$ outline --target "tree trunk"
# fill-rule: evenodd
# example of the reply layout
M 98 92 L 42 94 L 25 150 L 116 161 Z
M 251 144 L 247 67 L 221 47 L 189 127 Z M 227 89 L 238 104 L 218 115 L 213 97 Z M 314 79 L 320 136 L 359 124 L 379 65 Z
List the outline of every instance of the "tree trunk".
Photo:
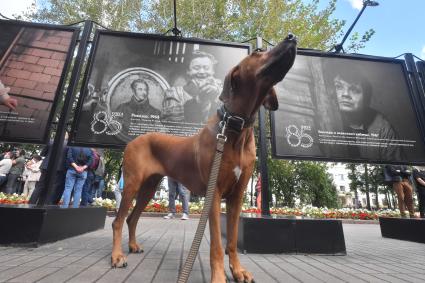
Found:
M 369 189 L 368 170 L 367 164 L 364 164 L 365 176 L 365 189 L 366 193 L 367 207 L 368 210 L 371 210 L 370 199 Z
M 376 202 L 376 209 L 379 210 L 380 208 L 379 201 L 379 197 L 378 186 L 375 186 L 375 190 Z
M 390 196 L 388 190 L 386 193 L 385 191 L 385 196 L 388 207 L 388 209 L 392 209 L 392 206 Z
M 354 192 L 355 194 L 355 208 L 358 209 L 359 207 L 359 203 L 358 194 L 357 187 Z

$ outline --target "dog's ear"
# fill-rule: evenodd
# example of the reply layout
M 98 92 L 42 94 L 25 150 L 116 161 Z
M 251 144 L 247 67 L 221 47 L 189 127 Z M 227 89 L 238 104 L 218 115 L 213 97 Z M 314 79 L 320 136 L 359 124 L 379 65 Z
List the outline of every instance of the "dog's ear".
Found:
M 235 84 L 235 77 L 238 69 L 237 65 L 236 67 L 232 68 L 230 72 L 226 75 L 223 85 L 223 88 L 221 93 L 219 97 L 220 101 L 224 102 L 230 99 L 230 97 L 235 87 L 234 82 Z
M 263 103 L 263 106 L 267 109 L 271 111 L 275 111 L 277 110 L 279 106 L 276 93 L 273 87 L 272 87 L 267 94 Z

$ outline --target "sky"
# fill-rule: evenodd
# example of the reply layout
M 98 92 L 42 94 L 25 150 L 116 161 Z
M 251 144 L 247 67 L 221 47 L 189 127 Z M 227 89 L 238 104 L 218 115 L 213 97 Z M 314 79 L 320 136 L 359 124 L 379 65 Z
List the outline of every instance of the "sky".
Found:
M 359 53 L 378 56 L 391 57 L 395 57 L 405 53 L 411 53 L 425 60 L 425 0 L 376 0 L 381 5 L 374 7 L 367 7 L 354 28 L 352 32 L 358 32 L 362 35 L 366 31 L 371 28 L 375 29 L 375 34 L 363 49 L 359 50 Z M 343 31 L 347 31 L 350 26 L 354 21 L 362 7 L 363 0 L 338 0 L 334 17 L 338 19 L 346 20 L 346 25 Z M 0 12 L 6 16 L 10 17 L 15 13 L 19 13 L 29 7 L 36 0 L 0 0 Z M 320 0 L 320 5 L 325 6 L 329 0 Z M 349 43 L 347 39 L 345 46 Z M 305 2 L 310 2 L 310 0 L 305 0 Z
M 366 47 L 358 51 L 359 53 L 378 56 L 391 57 L 395 57 L 405 53 L 411 53 L 425 60 L 425 0 L 376 0 L 380 6 L 370 7 L 366 8 L 354 28 L 352 32 L 358 32 L 362 35 L 366 31 L 371 28 L 375 29 L 375 33 L 369 42 L 367 42 Z M 337 8 L 334 14 L 335 18 L 346 20 L 346 25 L 343 31 L 347 31 L 356 18 L 362 7 L 363 0 L 338 0 Z M 326 4 L 328 1 L 321 0 L 320 4 Z

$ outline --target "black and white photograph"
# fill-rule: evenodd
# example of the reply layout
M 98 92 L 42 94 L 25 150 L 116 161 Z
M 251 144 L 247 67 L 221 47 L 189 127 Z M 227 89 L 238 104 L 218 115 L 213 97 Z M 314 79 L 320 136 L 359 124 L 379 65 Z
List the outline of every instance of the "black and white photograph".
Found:
M 227 72 L 249 53 L 249 45 L 244 44 L 203 41 L 130 33 L 99 31 L 96 36 L 94 49 L 90 61 L 90 65 L 85 84 L 71 138 L 74 143 L 90 143 L 114 146 L 122 146 L 138 136 L 150 132 L 160 132 L 182 136 L 194 135 L 203 127 L 209 117 L 216 113 L 224 79 Z
M 48 25 L 40 25 L 0 20 L 0 134 L 3 141 L 44 143 L 48 138 L 48 134 L 53 115 L 57 102 L 67 64 L 69 55 L 74 47 L 78 32 L 76 28 Z
M 419 163 L 425 158 L 423 134 L 419 126 L 408 83 L 403 61 L 391 59 L 376 59 L 354 58 L 347 56 L 335 56 L 311 52 L 299 53 L 293 67 L 284 80 L 276 86 L 280 106 L 279 110 L 272 114 L 272 141 L 273 153 L 276 157 L 285 158 L 374 162 L 379 163 L 392 162 Z

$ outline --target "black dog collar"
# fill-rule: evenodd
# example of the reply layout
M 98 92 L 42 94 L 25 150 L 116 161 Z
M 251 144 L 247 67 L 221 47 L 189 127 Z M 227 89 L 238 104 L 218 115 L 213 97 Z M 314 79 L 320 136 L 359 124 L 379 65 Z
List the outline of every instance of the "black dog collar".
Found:
M 217 113 L 220 118 L 220 120 L 226 123 L 227 128 L 237 132 L 241 132 L 243 128 L 247 128 L 252 127 L 255 121 L 255 116 L 248 118 L 243 118 L 239 116 L 233 114 L 227 111 L 223 103 L 223 105 L 219 108 L 217 109 Z

